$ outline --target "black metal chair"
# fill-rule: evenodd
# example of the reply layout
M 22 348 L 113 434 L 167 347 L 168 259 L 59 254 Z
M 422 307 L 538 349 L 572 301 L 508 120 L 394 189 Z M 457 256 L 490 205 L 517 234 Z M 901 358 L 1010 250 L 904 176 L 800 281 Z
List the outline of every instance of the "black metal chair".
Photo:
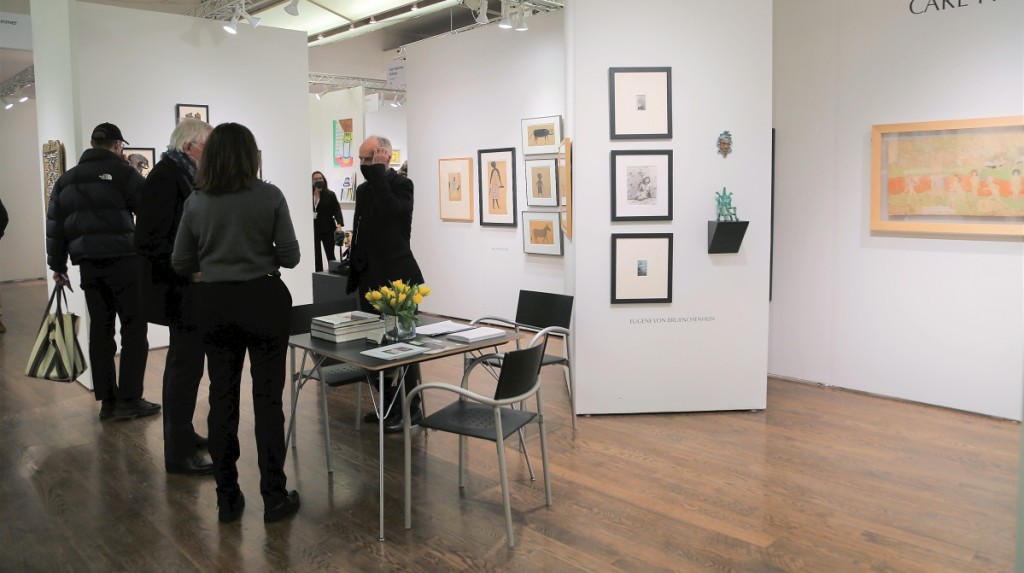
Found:
M 480 322 L 489 322 L 507 325 L 519 332 L 523 329 L 534 331 L 542 331 L 562 338 L 563 355 L 545 354 L 542 366 L 562 366 L 564 379 L 570 403 L 572 427 L 575 431 L 577 426 L 575 381 L 572 372 L 571 314 L 574 300 L 572 296 L 534 291 L 520 290 L 515 320 L 493 316 L 480 317 L 470 323 L 474 325 Z M 500 354 L 487 361 L 488 366 L 501 368 L 502 360 Z
M 468 390 L 470 374 L 474 368 L 497 356 L 493 354 L 475 358 L 465 368 L 460 387 L 443 383 L 421 384 L 409 392 L 409 397 L 425 392 L 444 391 L 458 394 L 459 400 L 424 418 L 418 426 L 459 435 L 459 487 L 464 489 L 465 441 L 467 437 L 485 439 L 496 443 L 506 525 L 508 548 L 514 546 L 504 440 L 531 422 L 538 423 L 539 429 L 546 506 L 552 506 L 552 500 L 548 467 L 547 444 L 539 374 L 547 341 L 547 334 L 537 334 L 527 347 L 501 354 L 502 365 L 493 399 Z M 411 434 L 409 405 L 410 399 L 403 403 L 405 449 L 405 528 L 411 528 Z M 536 396 L 536 411 L 512 408 L 513 404 L 523 403 L 532 396 Z
M 364 369 L 315 356 L 304 350 L 300 367 L 296 368 L 293 348 L 292 360 L 291 399 L 291 415 L 286 442 L 296 446 L 292 441 L 296 435 L 296 411 L 298 394 L 309 380 L 320 380 L 323 426 L 325 438 L 325 451 L 328 473 L 332 473 L 331 454 L 330 422 L 327 404 L 327 388 L 356 384 L 355 424 L 358 431 L 362 420 L 361 408 L 362 381 L 368 380 L 369 373 Z M 352 299 L 293 306 L 290 315 L 290 335 L 304 334 L 309 332 L 312 319 L 319 316 L 356 310 L 356 301 Z M 307 358 L 311 362 L 307 368 Z

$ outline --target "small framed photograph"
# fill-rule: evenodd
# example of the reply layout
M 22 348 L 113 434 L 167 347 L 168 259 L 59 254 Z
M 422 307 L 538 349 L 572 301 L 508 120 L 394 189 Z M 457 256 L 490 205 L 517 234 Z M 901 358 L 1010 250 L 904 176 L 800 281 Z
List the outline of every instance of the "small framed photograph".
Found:
M 614 140 L 619 139 L 672 139 L 671 88 L 671 67 L 622 67 L 609 69 L 610 138 Z
M 559 256 L 563 255 L 563 244 L 562 235 L 559 223 L 559 212 L 536 212 L 525 211 L 522 213 L 524 253 Z
M 611 221 L 672 220 L 673 214 L 673 150 L 623 150 L 611 152 Z
M 480 225 L 487 226 L 516 226 L 516 215 L 517 199 L 515 169 L 515 148 L 502 148 L 478 150 Z
M 124 147 L 123 153 L 129 164 L 144 177 L 147 177 L 152 168 L 155 164 L 155 148 L 146 148 Z
M 650 303 L 667 303 L 672 301 L 673 237 L 671 233 L 653 233 L 649 234 L 612 234 L 611 239 L 611 304 Z
M 440 217 L 442 221 L 466 221 L 471 223 L 474 219 L 473 202 L 474 188 L 472 176 L 472 158 L 445 158 L 439 159 L 439 189 Z
M 525 161 L 527 206 L 555 207 L 559 206 L 557 166 L 557 159 L 534 159 Z
M 561 115 L 526 119 L 522 119 L 522 135 L 523 145 L 522 149 L 524 155 L 545 154 L 556 154 L 562 138 Z
M 557 156 L 558 168 L 558 188 L 561 194 L 560 203 L 560 224 L 567 238 L 572 239 L 573 194 L 572 175 L 572 147 L 570 138 L 565 138 L 560 145 Z
M 194 104 L 176 104 L 175 115 L 176 118 L 175 123 L 176 125 L 182 119 L 186 117 L 190 117 L 202 120 L 203 121 L 209 123 L 208 106 L 206 105 Z

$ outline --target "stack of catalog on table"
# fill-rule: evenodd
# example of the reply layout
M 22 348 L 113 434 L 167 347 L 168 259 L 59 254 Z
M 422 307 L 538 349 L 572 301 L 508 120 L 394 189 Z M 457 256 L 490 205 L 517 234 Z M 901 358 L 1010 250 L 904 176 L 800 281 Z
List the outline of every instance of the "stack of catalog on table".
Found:
M 351 311 L 313 318 L 310 332 L 311 336 L 317 338 L 336 343 L 369 338 L 379 340 L 384 334 L 384 321 L 377 314 L 359 311 Z

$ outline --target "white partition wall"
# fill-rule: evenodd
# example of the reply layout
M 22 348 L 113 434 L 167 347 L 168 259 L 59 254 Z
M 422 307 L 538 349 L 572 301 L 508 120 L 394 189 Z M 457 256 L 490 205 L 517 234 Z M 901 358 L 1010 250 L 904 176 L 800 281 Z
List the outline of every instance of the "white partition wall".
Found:
M 926 2 L 913 2 L 919 14 L 912 13 L 907 3 L 878 0 L 834 3 L 811 0 L 775 0 L 775 42 L 776 212 L 774 288 L 771 309 L 770 373 L 1012 419 L 1021 419 L 1024 356 L 1024 247 L 1019 239 L 975 239 L 877 235 L 869 232 L 870 140 L 872 125 L 881 124 L 1024 115 L 1024 41 L 1020 33 L 1024 1 L 939 3 L 925 11 Z M 927 49 L 941 39 L 941 51 Z
M 610 0 L 574 1 L 567 12 L 572 71 L 574 166 L 577 403 L 580 413 L 674 412 L 765 408 L 766 392 L 771 147 L 772 3 L 756 0 L 705 2 L 693 0 L 648 0 L 629 3 L 629 12 L 643 19 L 643 25 L 624 22 L 623 3 Z M 632 141 L 609 139 L 609 67 L 670 67 L 672 75 L 672 139 Z M 611 222 L 610 152 L 614 150 L 672 150 L 674 154 L 674 205 L 672 221 Z M 612 233 L 671 233 L 674 241 L 671 303 L 610 304 Z M 740 218 L 751 223 L 737 254 L 708 255 L 707 222 L 716 218 L 715 193 L 725 187 L 733 194 Z M 735 151 L 725 159 L 717 154 L 716 139 L 726 129 L 732 133 Z

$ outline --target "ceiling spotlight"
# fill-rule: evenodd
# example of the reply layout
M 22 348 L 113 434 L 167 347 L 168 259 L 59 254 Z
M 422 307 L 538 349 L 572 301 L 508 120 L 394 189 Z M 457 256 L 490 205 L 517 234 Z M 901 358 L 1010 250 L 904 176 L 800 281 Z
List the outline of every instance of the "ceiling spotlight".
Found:
M 23 103 L 27 101 L 28 101 L 29 97 L 26 95 L 22 95 L 22 96 L 19 100 L 18 99 L 19 103 Z
M 353 21 L 350 25 L 349 31 L 354 31 L 357 27 L 356 23 L 354 22 Z
M 370 25 L 375 24 L 378 22 L 375 20 L 375 16 L 371 16 L 369 22 Z
M 418 5 L 419 4 L 414 2 L 412 6 L 410 7 L 410 11 L 416 11 L 419 9 Z
M 7 101 L 6 97 L 2 97 L 4 98 L 0 98 L 4 104 L 4 109 L 7 110 L 11 109 L 14 105 L 13 103 Z
M 479 24 L 485 24 L 489 23 L 488 10 L 488 0 L 481 0 L 480 6 L 479 10 L 475 16 L 475 21 Z
M 322 93 L 318 92 L 314 94 L 317 100 L 320 101 L 321 99 L 321 94 Z
M 323 40 L 325 36 L 324 35 L 323 33 L 319 33 L 317 36 L 318 41 L 319 40 Z
M 253 29 L 256 29 L 260 24 L 261 19 L 259 17 L 253 16 L 243 11 L 242 14 L 247 21 Z
M 501 19 L 499 23 L 499 27 L 503 29 L 511 29 L 512 25 L 509 18 L 509 9 L 508 0 L 501 0 Z
M 238 17 L 239 16 L 235 15 L 230 22 L 224 25 L 223 28 L 226 32 L 233 35 L 237 33 L 237 27 Z
M 528 27 L 525 21 L 524 16 L 524 10 L 522 0 L 519 4 L 518 16 L 515 28 L 516 31 L 527 31 Z
M 283 9 L 286 13 L 292 16 L 298 16 L 299 13 L 298 8 L 298 4 L 299 0 L 293 0 Z

